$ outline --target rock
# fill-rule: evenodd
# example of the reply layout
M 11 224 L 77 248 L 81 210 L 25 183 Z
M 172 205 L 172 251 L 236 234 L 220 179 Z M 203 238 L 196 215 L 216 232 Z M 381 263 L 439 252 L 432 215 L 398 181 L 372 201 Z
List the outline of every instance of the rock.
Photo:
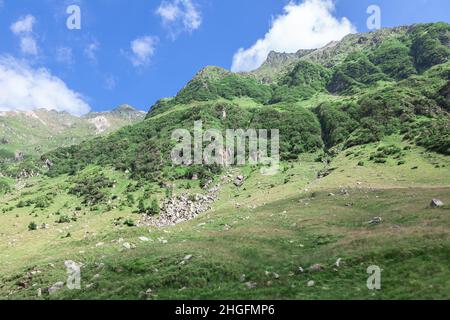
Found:
M 149 288 L 149 290 L 148 288 L 144 294 L 147 298 L 150 298 L 154 296 L 155 294 L 153 290 Z
M 299 273 L 304 273 L 304 269 L 301 267 L 299 267 L 298 270 Z
M 188 255 L 186 256 L 185 256 L 183 260 L 186 261 L 188 261 L 192 259 L 193 255 Z
M 143 242 L 147 242 L 151 240 L 150 239 L 146 237 L 142 236 L 138 238 L 140 239 L 139 240 Z
M 102 242 L 100 242 L 96 244 L 96 247 L 100 247 L 104 245 L 104 243 Z
M 237 187 L 241 187 L 244 183 L 244 177 L 240 175 L 241 176 L 237 176 L 234 182 L 234 185 Z
M 38 289 L 37 290 L 37 296 L 40 297 L 42 296 L 42 289 L 40 288 Z
M 245 284 L 248 289 L 252 289 L 256 288 L 257 284 L 257 283 L 250 281 L 248 282 L 245 283 Z
M 336 195 L 333 193 L 329 193 L 328 196 L 333 197 Z
M 323 271 L 324 269 L 324 267 L 320 264 L 315 264 L 311 266 L 310 266 L 309 270 L 312 271 Z
M 370 225 L 377 225 L 382 223 L 383 221 L 384 220 L 380 217 L 376 217 L 374 218 L 370 221 L 367 223 Z
M 45 162 L 45 164 L 49 170 L 52 166 L 53 168 L 53 162 L 48 159 L 46 159 Z
M 58 282 L 56 283 L 49 288 L 48 289 L 48 293 L 51 295 L 62 289 L 64 286 L 64 282 Z
M 64 263 L 65 267 L 72 273 L 78 272 L 80 269 L 81 268 L 81 264 L 79 264 L 71 260 L 66 260 Z
M 137 247 L 133 244 L 126 242 L 122 244 L 124 245 L 123 246 L 124 248 L 129 250 L 132 249 L 133 249 Z
M 315 281 L 311 280 L 309 282 L 308 280 L 307 286 L 310 287 L 314 287 L 315 285 Z
M 430 204 L 430 205 L 432 208 L 436 208 L 444 206 L 444 204 L 441 200 L 437 199 L 433 199 Z

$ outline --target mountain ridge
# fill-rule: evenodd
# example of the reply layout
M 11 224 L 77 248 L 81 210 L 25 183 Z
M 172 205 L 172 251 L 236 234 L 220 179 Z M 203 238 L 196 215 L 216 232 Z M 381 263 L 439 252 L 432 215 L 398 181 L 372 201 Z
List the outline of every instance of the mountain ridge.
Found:
M 84 140 L 89 138 L 93 135 L 107 134 L 125 126 L 141 121 L 144 117 L 145 113 L 127 105 L 123 105 L 109 111 L 101 112 L 92 112 L 79 117 L 75 116 L 63 111 L 59 111 L 43 109 L 38 109 L 27 111 L 4 111 L 0 112 L 0 138 L 3 142 L 0 146 L 0 150 L 3 155 L 9 154 L 9 157 L 16 153 L 20 153 L 26 156 L 36 156 L 46 151 L 49 151 L 54 148 L 80 143 Z

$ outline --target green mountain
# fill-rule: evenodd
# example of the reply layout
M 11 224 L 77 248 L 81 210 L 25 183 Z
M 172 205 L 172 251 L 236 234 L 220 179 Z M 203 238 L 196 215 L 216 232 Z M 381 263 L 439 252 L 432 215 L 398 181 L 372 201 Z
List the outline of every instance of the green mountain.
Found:
M 81 145 L 59 150 L 44 156 L 56 164 L 49 172 L 52 176 L 83 168 L 89 164 L 110 165 L 120 170 L 128 170 L 135 177 L 155 178 L 164 175 L 164 168 L 173 173 L 170 169 L 171 132 L 178 128 L 192 128 L 194 120 L 203 120 L 205 126 L 222 129 L 231 128 L 279 128 L 281 137 L 281 155 L 284 160 L 294 159 L 306 152 L 341 150 L 353 146 L 380 141 L 385 136 L 400 133 L 409 141 L 433 151 L 450 155 L 450 139 L 448 128 L 450 106 L 446 94 L 450 82 L 449 45 L 449 25 L 441 23 L 383 30 L 369 34 L 350 35 L 338 43 L 300 57 L 294 65 L 287 58 L 286 72 L 282 72 L 273 84 L 263 83 L 253 75 L 236 74 L 217 67 L 208 67 L 200 71 L 175 97 L 158 101 L 146 117 L 146 121 L 113 134 Z M 429 43 L 428 47 L 420 44 Z
M 0 298 L 63 299 L 448 299 L 450 295 L 450 270 L 448 264 L 450 248 L 450 24 L 436 23 L 386 29 L 367 34 L 355 34 L 317 50 L 300 51 L 295 54 L 271 53 L 263 66 L 254 72 L 238 74 L 216 67 L 205 67 L 175 97 L 162 99 L 151 108 L 144 120 L 105 135 L 64 147 L 42 149 L 39 160 L 2 164 L 0 182 Z M 261 174 L 259 165 L 230 166 L 174 166 L 169 157 L 174 144 L 170 136 L 175 129 L 194 130 L 194 122 L 202 119 L 204 128 L 229 129 L 280 129 L 281 170 L 271 177 Z M 81 265 L 81 290 L 65 289 L 66 266 Z M 382 269 L 382 290 L 368 290 L 367 269 L 372 266 Z M 102 114 L 96 114 L 79 120 L 92 123 L 90 134 L 103 130 Z M 128 108 L 121 108 L 115 113 L 127 115 Z
M 24 157 L 38 155 L 56 148 L 70 145 L 77 144 L 94 136 L 107 134 L 125 126 L 130 125 L 142 120 L 145 114 L 127 105 L 123 105 L 109 112 L 95 113 L 90 113 L 81 117 L 77 117 L 65 112 L 50 111 L 43 109 L 31 111 L 22 111 L 0 112 L 0 153 L 2 157 L 13 158 L 20 154 Z

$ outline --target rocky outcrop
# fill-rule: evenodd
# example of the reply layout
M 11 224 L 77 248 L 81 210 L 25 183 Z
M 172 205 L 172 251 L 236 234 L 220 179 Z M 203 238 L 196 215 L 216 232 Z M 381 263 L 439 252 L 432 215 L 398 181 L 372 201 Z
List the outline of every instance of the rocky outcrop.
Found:
M 160 215 L 157 216 L 143 215 L 139 225 L 144 226 L 154 226 L 159 227 L 172 226 L 182 222 L 188 221 L 194 219 L 199 215 L 210 210 L 213 203 L 217 200 L 220 189 L 220 186 L 216 186 L 208 190 L 207 194 L 183 194 L 166 199 L 162 206 Z

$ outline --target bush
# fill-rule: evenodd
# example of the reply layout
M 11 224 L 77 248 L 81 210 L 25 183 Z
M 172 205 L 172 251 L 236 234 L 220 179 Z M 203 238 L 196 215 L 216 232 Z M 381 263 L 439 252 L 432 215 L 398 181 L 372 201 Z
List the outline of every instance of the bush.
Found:
M 126 226 L 130 227 L 134 227 L 135 226 L 135 222 L 131 219 L 126 219 L 123 224 Z
M 335 67 L 335 70 L 327 87 L 330 92 L 334 93 L 353 94 L 359 89 L 375 83 L 381 80 L 385 80 L 388 78 L 382 73 L 381 69 L 374 65 L 364 53 L 360 52 L 354 52 L 347 57 L 342 64 Z
M 156 215 L 160 214 L 160 206 L 158 201 L 155 197 L 154 199 L 152 199 L 150 207 L 148 211 L 148 214 L 151 215 Z
M 413 63 L 413 58 L 409 55 L 410 49 L 403 43 L 396 39 L 390 39 L 383 42 L 374 52 L 370 57 L 370 60 L 384 72 L 384 73 L 397 80 L 405 79 L 412 75 L 417 73 Z
M 445 23 L 438 23 L 436 24 L 426 24 L 415 26 L 412 36 L 413 41 L 412 44 L 411 51 L 414 58 L 414 62 L 417 68 L 421 71 L 423 71 L 435 65 L 446 62 L 450 56 L 450 50 L 447 45 L 450 41 L 450 25 Z
M 0 177 L 0 196 L 5 194 L 11 192 L 11 188 L 10 185 L 6 179 L 2 177 Z
M 34 231 L 37 230 L 37 224 L 34 222 L 30 222 L 28 226 L 28 230 L 30 231 Z
M 56 222 L 57 223 L 62 224 L 66 223 L 70 223 L 72 220 L 69 216 L 65 215 L 61 215 Z
M 72 194 L 83 198 L 83 204 L 90 206 L 99 204 L 104 202 L 109 198 L 105 190 L 105 189 L 110 188 L 115 184 L 110 180 L 102 174 L 95 174 L 91 176 L 86 176 L 79 179 L 75 181 L 75 186 L 69 190 L 69 194 Z

